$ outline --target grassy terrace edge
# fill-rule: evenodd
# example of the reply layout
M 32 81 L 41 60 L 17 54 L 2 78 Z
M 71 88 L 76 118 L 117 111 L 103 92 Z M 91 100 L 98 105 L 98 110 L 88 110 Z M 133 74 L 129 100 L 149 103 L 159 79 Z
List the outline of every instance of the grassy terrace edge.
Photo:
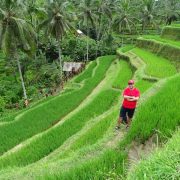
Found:
M 56 123 L 61 120 L 64 116 L 75 108 L 76 108 L 79 103 L 92 92 L 92 91 L 99 83 L 104 77 L 106 71 L 115 58 L 114 56 L 107 56 L 99 58 L 99 64 L 94 75 L 96 78 L 92 77 L 86 80 L 84 85 L 81 90 L 77 90 L 69 94 L 66 94 L 63 96 L 58 97 L 52 100 L 48 103 L 32 110 L 21 116 L 19 120 L 11 123 L 0 126 L 0 141 L 2 145 L 1 147 L 0 145 L 0 154 L 4 153 L 5 152 L 9 149 L 20 143 L 22 141 L 38 133 L 51 127 Z
M 146 39 L 142 38 L 138 38 L 136 44 L 139 48 L 143 48 L 149 51 L 151 51 L 151 52 L 168 59 L 173 62 L 174 60 L 174 62 L 179 64 L 180 52 L 180 48 L 176 46 L 173 46 L 169 44 L 164 43 L 154 40 Z M 179 68 L 179 65 L 178 66 Z
M 163 179 L 179 179 L 180 175 L 178 171 L 179 167 L 179 163 L 180 157 L 179 159 L 180 145 L 180 129 L 174 133 L 172 137 L 163 147 L 156 149 L 156 151 L 147 158 L 142 160 L 141 161 L 138 165 L 136 165 L 132 171 L 128 173 L 127 180 L 136 179 L 134 180 L 144 179 L 145 176 L 147 180 L 148 179 L 152 179 L 156 180 Z

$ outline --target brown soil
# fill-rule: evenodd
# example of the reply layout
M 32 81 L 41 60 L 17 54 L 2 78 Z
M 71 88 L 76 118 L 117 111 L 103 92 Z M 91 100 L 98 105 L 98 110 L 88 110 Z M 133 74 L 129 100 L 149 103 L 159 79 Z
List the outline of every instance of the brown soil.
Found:
M 137 142 L 133 141 L 130 148 L 128 155 L 129 169 L 130 171 L 134 165 L 138 165 L 137 164 L 141 159 L 145 158 L 155 150 L 158 146 L 158 140 L 156 135 L 153 135 L 152 137 L 143 144 L 141 142 L 141 144 Z

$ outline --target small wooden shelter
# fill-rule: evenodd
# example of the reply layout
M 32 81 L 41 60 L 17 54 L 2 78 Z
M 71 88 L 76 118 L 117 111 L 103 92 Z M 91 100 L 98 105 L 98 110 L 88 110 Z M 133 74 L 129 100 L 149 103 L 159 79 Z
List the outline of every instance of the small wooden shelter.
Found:
M 71 77 L 73 77 L 73 76 L 78 74 L 85 68 L 85 64 L 81 62 L 64 62 L 63 67 L 63 71 L 65 76 L 65 80 L 66 80 Z

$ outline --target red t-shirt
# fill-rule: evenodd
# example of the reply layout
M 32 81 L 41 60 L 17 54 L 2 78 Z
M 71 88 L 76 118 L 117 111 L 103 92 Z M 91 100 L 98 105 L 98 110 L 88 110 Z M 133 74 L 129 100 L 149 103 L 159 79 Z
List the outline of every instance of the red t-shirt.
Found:
M 129 96 L 133 96 L 138 97 L 140 96 L 140 93 L 138 89 L 136 88 L 132 89 L 132 90 L 128 87 L 124 90 L 123 95 L 124 96 L 125 95 Z M 129 101 L 126 99 L 124 99 L 123 102 L 123 107 L 127 108 L 132 109 L 136 108 L 137 101 Z

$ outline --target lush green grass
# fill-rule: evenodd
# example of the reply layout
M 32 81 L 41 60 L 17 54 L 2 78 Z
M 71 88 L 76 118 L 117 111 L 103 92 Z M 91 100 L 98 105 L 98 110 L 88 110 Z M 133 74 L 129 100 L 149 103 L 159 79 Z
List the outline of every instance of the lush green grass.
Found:
M 81 179 L 85 180 L 92 179 L 96 180 L 103 179 L 118 179 L 120 178 L 119 174 L 124 174 L 125 167 L 122 166 L 123 162 L 126 161 L 127 154 L 123 152 L 123 153 L 113 149 L 111 150 L 106 150 L 103 154 L 98 157 L 92 158 L 81 164 L 76 165 L 68 170 L 52 172 L 47 172 L 47 174 L 43 174 L 43 176 L 37 178 L 40 179 L 52 179 L 71 180 L 81 180 Z
M 131 78 L 133 73 L 128 62 L 124 60 L 120 60 L 119 64 L 120 66 L 120 70 L 117 77 L 116 78 L 113 83 L 113 87 L 115 88 L 119 88 L 122 89 L 126 87 L 127 85 L 128 80 Z
M 180 41 L 174 41 L 169 39 L 161 38 L 160 36 L 156 35 L 144 35 L 143 38 L 148 39 L 150 39 L 158 41 L 171 45 L 175 46 L 180 47 Z
M 73 150 L 79 149 L 84 146 L 95 144 L 99 139 L 103 137 L 103 136 L 110 126 L 112 122 L 111 115 L 112 117 L 111 113 L 110 115 L 103 119 L 99 122 L 93 127 L 89 130 L 82 136 L 71 146 L 71 150 L 72 150 L 75 151 Z
M 180 179 L 180 175 L 179 171 L 180 165 L 180 130 L 178 130 L 164 147 L 160 149 L 151 155 L 146 159 L 142 160 L 137 166 L 134 171 L 130 172 L 127 179 L 130 180 L 132 179 L 137 180 L 142 179 L 147 180 L 151 179 L 156 180 L 162 179 L 164 180 L 168 180 L 172 179 L 176 180 Z
M 51 162 L 58 159 L 67 157 L 68 156 L 72 153 L 70 152 L 75 152 L 75 151 L 85 147 L 89 147 L 94 144 L 103 137 L 114 121 L 113 120 L 117 113 L 115 112 L 113 112 L 107 116 L 106 117 L 102 119 L 92 127 L 84 133 L 72 144 L 71 145 L 67 150 L 63 151 L 63 153 L 57 154 L 56 155 L 53 159 L 51 157 Z
M 0 124 L 1 122 L 4 123 L 8 123 L 14 120 L 16 120 L 14 119 L 18 117 L 17 116 L 28 111 L 29 110 L 43 104 L 44 103 L 45 103 L 55 98 L 57 98 L 57 96 L 60 96 L 71 92 L 75 90 L 80 89 L 81 85 L 80 84 L 72 83 L 71 83 L 70 87 L 66 88 L 62 91 L 61 91 L 59 95 L 55 96 L 49 96 L 46 98 L 40 99 L 40 100 L 33 103 L 29 103 L 31 104 L 26 108 L 21 110 L 16 110 L 12 112 L 10 112 L 4 115 L 4 113 L 2 118 L 0 118 Z M 79 76 L 78 74 L 77 78 Z
M 129 51 L 134 48 L 134 45 L 130 45 L 132 44 L 128 45 L 123 46 L 125 47 L 120 48 L 121 52 L 123 52 L 124 53 Z
M 91 63 L 86 70 L 82 72 L 79 76 L 76 77 L 78 78 L 75 78 L 75 82 L 78 83 L 79 83 L 91 77 L 94 69 L 97 65 L 97 63 L 98 62 L 95 61 L 91 62 Z
M 114 56 L 107 56 L 100 58 L 100 62 L 93 77 L 92 77 L 85 81 L 84 87 L 71 93 L 63 95 L 65 96 L 60 96 L 49 101 L 48 102 L 34 108 L 25 113 L 21 116 L 19 116 L 17 121 L 12 121 L 11 123 L 0 126 L 0 154 L 4 153 L 4 152 L 18 144 L 24 140 L 31 137 L 36 134 L 45 130 L 49 128 L 62 119 L 66 115 L 75 108 L 76 108 L 79 103 L 84 100 L 98 84 L 104 78 L 106 71 L 114 60 Z
M 50 153 L 61 145 L 71 136 L 81 130 L 85 123 L 92 118 L 97 116 L 108 110 L 118 99 L 119 93 L 118 91 L 111 90 L 108 90 L 101 92 L 90 104 L 83 108 L 78 112 L 71 118 L 65 121 L 63 124 L 52 129 L 38 138 L 37 138 L 26 146 L 21 148 L 20 150 L 13 153 L 5 157 L 0 159 L 0 166 L 1 168 L 14 165 L 19 166 L 26 165 L 33 162 L 37 161 Z
M 157 56 L 154 54 L 145 50 L 138 48 L 134 48 L 132 51 L 142 59 L 147 65 L 146 70 L 145 68 L 145 72 L 147 75 L 154 76 L 160 78 L 168 77 L 176 74 L 176 69 L 167 59 Z
M 167 82 L 165 85 L 157 94 L 153 96 L 144 103 L 143 106 L 140 106 L 136 115 L 135 119 L 133 120 L 131 128 L 130 127 L 129 132 L 122 143 L 128 144 L 135 139 L 141 141 L 139 142 L 144 142 L 155 133 L 158 132 L 162 140 L 165 137 L 170 137 L 178 125 L 180 125 L 180 111 L 176 108 L 180 107 L 179 89 L 180 85 L 180 75 L 179 75 Z
M 129 51 L 134 48 L 134 45 L 128 44 L 130 45 L 126 45 L 118 49 L 117 51 L 122 52 L 124 53 Z
M 146 80 L 142 80 L 144 79 L 140 80 L 134 85 L 140 90 L 141 95 L 143 93 L 152 86 L 154 82 L 153 82 Z
M 51 100 L 54 98 L 57 98 L 57 96 L 49 96 L 50 97 L 44 98 L 34 103 L 29 105 L 30 106 L 24 109 L 8 113 L 8 114 L 2 116 L 4 117 L 0 118 L 0 124 L 1 122 L 4 123 L 9 123 L 19 116 L 17 115 L 19 115 L 26 112 L 31 109 L 33 108 L 37 108 L 36 107 Z M 61 95 L 63 95 L 71 92 L 77 89 L 77 87 L 78 89 L 77 84 L 75 88 L 74 85 L 70 88 L 64 89 L 58 96 Z
M 175 27 L 176 27 L 180 28 L 180 22 L 179 24 L 175 24 L 175 23 L 170 26 Z

